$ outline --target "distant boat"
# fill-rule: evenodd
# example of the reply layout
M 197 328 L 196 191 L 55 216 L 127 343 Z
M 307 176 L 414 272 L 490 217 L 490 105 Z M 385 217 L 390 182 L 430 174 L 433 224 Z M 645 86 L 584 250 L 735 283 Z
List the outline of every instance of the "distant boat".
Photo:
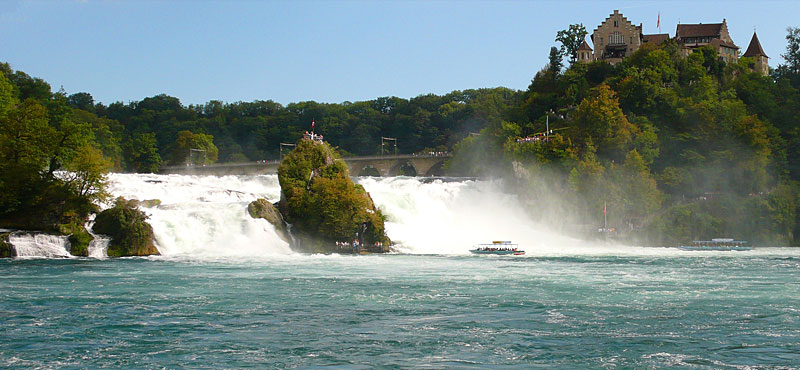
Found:
M 509 241 L 494 241 L 490 244 L 477 244 L 475 249 L 469 251 L 474 254 L 491 255 L 524 255 L 525 251 L 519 249 L 517 244 L 514 244 Z
M 709 241 L 693 241 L 689 246 L 678 246 L 679 249 L 687 251 L 745 251 L 752 250 L 747 241 L 737 241 L 731 238 L 715 238 Z

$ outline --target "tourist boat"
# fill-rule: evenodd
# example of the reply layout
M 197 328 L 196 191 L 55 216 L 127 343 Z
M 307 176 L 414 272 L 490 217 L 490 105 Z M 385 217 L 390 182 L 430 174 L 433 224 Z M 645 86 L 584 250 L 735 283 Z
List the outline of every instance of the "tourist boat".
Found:
M 474 254 L 499 255 L 524 255 L 526 251 L 518 249 L 518 245 L 514 244 L 509 241 L 494 241 L 490 244 L 477 244 L 475 249 L 469 251 Z
M 708 241 L 693 241 L 689 246 L 678 246 L 679 249 L 687 251 L 747 251 L 752 249 L 746 241 L 737 241 L 731 238 L 715 238 Z

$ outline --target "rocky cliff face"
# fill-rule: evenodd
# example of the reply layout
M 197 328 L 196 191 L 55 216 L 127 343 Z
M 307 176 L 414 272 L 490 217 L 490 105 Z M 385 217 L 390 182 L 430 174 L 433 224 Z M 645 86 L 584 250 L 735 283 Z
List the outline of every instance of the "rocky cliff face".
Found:
M 8 232 L 0 233 L 0 258 L 12 258 L 17 256 L 16 251 L 9 241 L 9 237 L 10 233 Z
M 147 216 L 141 211 L 136 208 L 137 203 L 127 201 L 122 198 L 118 198 L 115 206 L 105 210 L 97 215 L 93 228 L 93 232 L 110 236 L 111 240 L 107 251 L 108 257 L 159 255 L 159 253 L 154 244 L 154 234 L 151 225 L 146 222 Z
M 320 253 L 353 252 L 353 248 L 339 248 L 336 242 L 346 242 L 351 243 L 357 240 L 363 251 L 386 252 L 391 242 L 385 233 L 384 217 L 363 187 L 353 183 L 349 177 L 348 168 L 335 151 L 326 143 L 303 138 L 297 145 L 295 149 L 286 156 L 277 170 L 281 187 L 281 199 L 279 203 L 279 209 L 285 220 L 292 225 L 292 231 L 298 242 L 292 244 L 295 250 L 306 252 Z
M 252 218 L 263 218 L 272 224 L 275 228 L 276 232 L 281 239 L 288 243 L 292 244 L 291 236 L 280 213 L 276 207 L 266 199 L 261 198 L 251 202 L 248 206 L 248 212 Z

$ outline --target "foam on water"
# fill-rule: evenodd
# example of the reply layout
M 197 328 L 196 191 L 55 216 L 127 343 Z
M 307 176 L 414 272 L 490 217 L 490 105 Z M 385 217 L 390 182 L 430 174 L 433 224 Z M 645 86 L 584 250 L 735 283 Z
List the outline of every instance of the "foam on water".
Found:
M 55 258 L 55 257 L 68 258 L 72 256 L 68 251 L 69 247 L 69 242 L 65 236 L 42 234 L 12 233 L 9 237 L 9 242 L 15 249 L 18 257 L 36 257 Z
M 387 231 L 401 253 L 426 254 L 468 254 L 473 245 L 498 240 L 510 240 L 526 251 L 528 256 L 601 255 L 701 255 L 709 252 L 686 252 L 668 248 L 646 248 L 585 241 L 560 234 L 530 218 L 537 210 L 524 208 L 516 195 L 505 193 L 500 181 L 465 179 L 433 180 L 414 177 L 366 178 L 356 179 L 371 195 L 376 204 L 387 217 Z M 266 198 L 273 203 L 280 199 L 280 190 L 277 175 L 243 176 L 202 176 L 135 174 L 112 174 L 109 178 L 112 195 L 139 200 L 160 199 L 161 205 L 143 209 L 149 216 L 156 235 L 157 247 L 164 256 L 189 256 L 193 258 L 252 257 L 287 255 L 292 253 L 287 243 L 278 237 L 273 226 L 264 220 L 251 218 L 246 211 L 248 203 L 258 198 Z
M 109 177 L 111 194 L 137 200 L 159 199 L 162 204 L 151 208 L 142 208 L 149 216 L 149 222 L 153 227 L 158 248 L 161 254 L 167 256 L 190 256 L 194 258 L 229 256 L 261 256 L 291 253 L 288 244 L 279 238 L 273 226 L 265 220 L 251 218 L 247 212 L 247 205 L 255 199 L 266 198 L 273 202 L 279 199 L 280 190 L 276 176 L 228 176 L 224 177 L 138 174 L 113 174 Z
M 492 180 L 424 181 L 419 178 L 398 177 L 394 178 L 362 178 L 359 182 L 368 190 L 375 201 L 388 216 L 387 231 L 403 252 L 427 254 L 467 254 L 474 245 L 499 240 L 513 241 L 529 255 L 552 255 L 569 254 L 634 252 L 630 247 L 592 243 L 562 235 L 552 231 L 546 226 L 533 221 L 529 215 L 537 211 L 523 208 L 517 196 L 502 192 L 501 182 Z

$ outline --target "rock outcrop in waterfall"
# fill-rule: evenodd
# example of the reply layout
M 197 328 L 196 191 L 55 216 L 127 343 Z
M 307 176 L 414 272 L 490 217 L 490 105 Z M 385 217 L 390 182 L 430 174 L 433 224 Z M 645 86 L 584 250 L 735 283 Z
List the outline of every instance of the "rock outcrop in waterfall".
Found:
M 147 215 L 137 208 L 138 203 L 134 201 L 127 201 L 122 197 L 118 198 L 114 207 L 105 210 L 98 214 L 92 229 L 94 233 L 107 235 L 112 238 L 106 254 L 110 257 L 136 256 L 159 255 L 158 251 L 154 244 L 154 235 L 152 226 L 146 222 Z
M 297 145 L 284 159 L 277 170 L 281 189 L 281 199 L 278 205 L 283 218 L 292 226 L 292 232 L 295 238 L 292 248 L 301 252 L 324 253 L 387 252 L 391 243 L 385 232 L 384 222 L 385 218 L 364 188 L 350 180 L 347 166 L 334 149 L 322 141 L 304 138 Z M 353 242 L 357 242 L 358 248 L 353 248 Z

